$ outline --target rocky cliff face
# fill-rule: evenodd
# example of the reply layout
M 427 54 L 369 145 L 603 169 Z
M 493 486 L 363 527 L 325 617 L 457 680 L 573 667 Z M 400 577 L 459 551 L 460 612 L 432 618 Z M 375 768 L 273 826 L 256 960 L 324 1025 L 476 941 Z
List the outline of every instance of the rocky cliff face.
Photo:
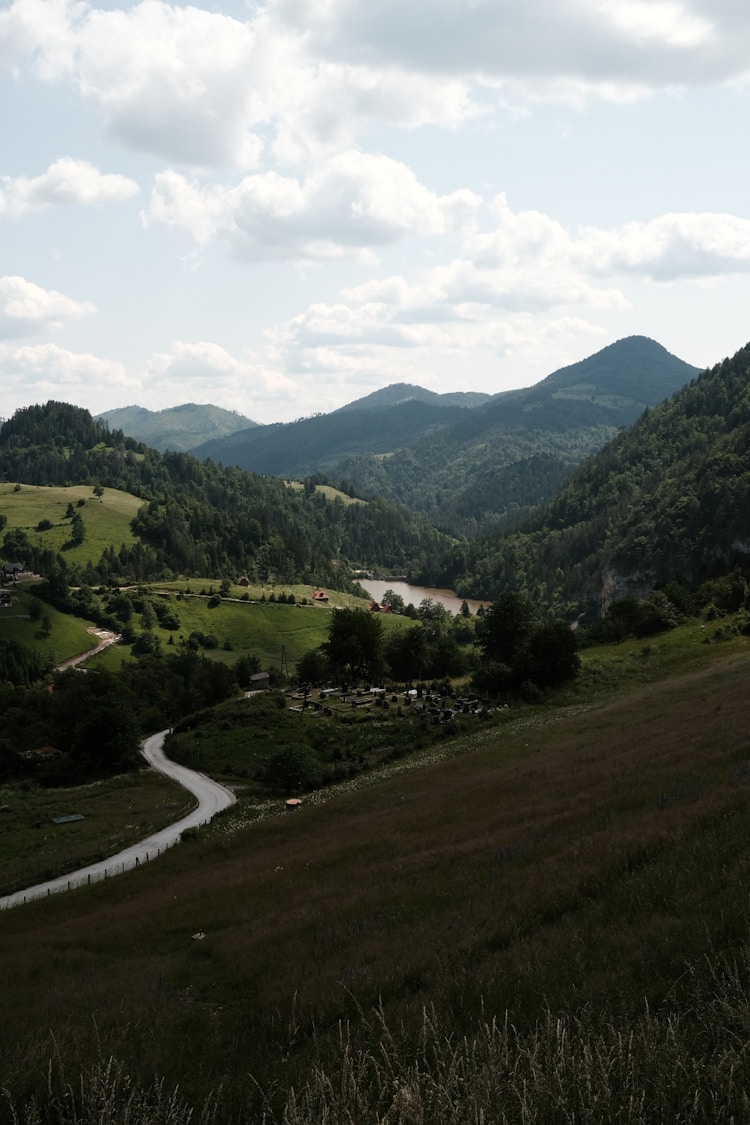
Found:
M 652 572 L 641 571 L 628 573 L 622 573 L 606 566 L 601 573 L 601 586 L 600 603 L 601 615 L 605 616 L 612 603 L 626 597 L 634 597 L 640 599 L 646 598 L 653 588 L 655 576 Z

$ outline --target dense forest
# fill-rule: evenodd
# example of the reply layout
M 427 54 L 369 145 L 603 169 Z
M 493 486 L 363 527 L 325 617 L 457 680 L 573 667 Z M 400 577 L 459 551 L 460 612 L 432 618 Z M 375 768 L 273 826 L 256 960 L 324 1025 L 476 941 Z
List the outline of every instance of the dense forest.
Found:
M 24 554 L 26 563 L 43 574 L 61 570 L 69 583 L 153 579 L 173 573 L 235 578 L 239 572 L 261 581 L 324 583 L 337 588 L 347 587 L 350 566 L 379 566 L 399 571 L 415 568 L 446 545 L 447 539 L 409 511 L 391 502 L 347 503 L 340 496 L 329 497 L 308 480 L 303 488 L 291 488 L 285 481 L 220 466 L 183 453 L 159 453 L 94 420 L 87 411 L 63 403 L 51 402 L 20 410 L 0 428 L 0 479 L 42 485 L 87 485 L 116 488 L 143 498 L 144 504 L 132 524 L 139 541 L 131 547 L 113 543 L 96 563 L 90 563 L 81 574 L 60 554 L 52 556 L 15 537 L 4 553 Z
M 422 388 L 395 385 L 333 413 L 273 427 L 258 427 L 203 446 L 196 452 L 245 469 L 287 476 L 322 471 L 340 482 L 346 492 L 366 498 L 380 496 L 410 508 L 448 535 L 473 538 L 514 527 L 536 506 L 551 499 L 576 466 L 637 419 L 645 407 L 656 405 L 688 382 L 699 371 L 646 337 L 631 337 L 614 343 L 582 361 L 561 369 L 530 388 L 502 392 L 488 398 L 431 394 Z
M 422 580 L 455 586 L 459 592 L 491 598 L 506 588 L 523 589 L 536 599 L 567 613 L 606 608 L 610 601 L 628 594 L 645 594 L 655 586 L 680 578 L 689 582 L 745 563 L 750 552 L 750 345 L 698 377 L 667 401 L 645 412 L 639 420 L 581 466 L 550 503 L 534 512 L 518 532 L 473 543 L 464 542 L 422 572 Z

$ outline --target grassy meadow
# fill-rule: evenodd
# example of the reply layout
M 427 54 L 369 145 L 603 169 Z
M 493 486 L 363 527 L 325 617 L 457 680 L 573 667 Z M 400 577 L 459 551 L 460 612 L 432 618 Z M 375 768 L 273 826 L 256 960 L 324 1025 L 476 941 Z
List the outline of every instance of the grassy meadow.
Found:
M 219 647 L 205 651 L 205 656 L 231 664 L 241 655 L 257 655 L 263 669 L 282 671 L 283 663 L 292 676 L 297 662 L 306 653 L 328 640 L 330 613 L 335 606 L 368 605 L 363 601 L 347 594 L 331 591 L 328 606 L 316 605 L 310 601 L 314 587 L 289 585 L 284 587 L 230 587 L 229 597 L 214 605 L 209 604 L 219 584 L 195 580 L 188 582 L 160 584 L 152 588 L 166 599 L 179 620 L 180 629 L 169 631 L 156 624 L 153 629 L 164 647 L 187 640 L 192 632 L 198 632 L 216 637 Z M 95 659 L 106 667 L 115 667 L 129 652 L 128 645 L 105 651 Z M 412 623 L 403 617 L 382 617 L 384 631 L 409 627 Z M 272 594 L 275 599 L 282 593 L 287 596 L 294 594 L 295 604 L 287 604 L 269 600 Z M 304 597 L 309 604 L 301 604 Z
M 30 615 L 32 601 L 36 600 L 31 590 L 32 582 L 22 581 L 12 585 L 12 602 L 10 606 L 0 606 L 0 638 L 6 640 L 18 640 L 31 649 L 45 654 L 51 653 L 55 662 L 61 662 L 96 647 L 97 639 L 89 630 L 93 628 L 91 624 L 80 619 L 60 612 L 46 602 L 42 603 L 42 616 L 34 621 Z
M 138 1089 L 143 1121 L 185 1120 L 189 1104 L 207 1120 L 311 1125 L 315 1122 L 608 1122 L 747 1121 L 750 875 L 750 645 L 729 626 L 691 627 L 643 644 L 587 652 L 580 686 L 541 706 L 518 709 L 502 727 L 480 729 L 328 790 L 294 814 L 244 821 L 239 806 L 144 870 L 0 915 L 0 957 L 5 970 L 0 1009 L 3 1031 L 0 1077 L 18 1120 L 71 1120 L 71 1104 L 79 1106 L 79 1121 L 125 1121 L 122 1108 Z M 168 1116 L 165 1098 L 179 1084 L 180 1114 Z M 47 1117 L 23 1109 L 34 1094 Z
M 0 785 L 0 895 L 5 895 L 87 865 L 115 853 L 184 815 L 195 805 L 192 797 L 184 790 L 160 775 L 145 771 L 66 789 L 46 789 L 29 785 Z M 56 825 L 55 819 L 77 814 L 85 819 Z
M 32 545 L 60 552 L 64 549 L 71 562 L 81 565 L 98 562 L 104 550 L 113 545 L 118 550 L 121 544 L 131 545 L 136 541 L 129 524 L 144 501 L 128 493 L 108 488 L 104 489 L 101 500 L 94 496 L 92 488 L 87 486 L 56 487 L 6 484 L 0 483 L 0 512 L 7 517 L 6 531 L 18 529 L 25 531 Z M 70 537 L 70 520 L 64 517 L 69 503 L 81 514 L 85 528 L 85 540 L 80 546 L 65 548 Z M 42 521 L 50 521 L 52 527 L 42 531 L 35 530 Z

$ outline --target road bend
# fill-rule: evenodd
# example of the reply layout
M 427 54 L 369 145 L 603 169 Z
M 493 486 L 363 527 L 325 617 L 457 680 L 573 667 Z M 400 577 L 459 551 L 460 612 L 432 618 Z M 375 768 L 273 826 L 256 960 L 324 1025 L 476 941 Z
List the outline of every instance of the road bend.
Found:
M 167 731 L 162 731 L 144 740 L 141 747 L 142 754 L 152 768 L 172 779 L 190 792 L 197 800 L 197 805 L 189 814 L 110 857 L 69 873 L 0 898 L 0 910 L 6 909 L 120 874 L 154 860 L 164 851 L 177 843 L 185 830 L 205 825 L 219 812 L 235 803 L 236 798 L 232 791 L 203 774 L 180 765 L 166 757 L 163 747 Z

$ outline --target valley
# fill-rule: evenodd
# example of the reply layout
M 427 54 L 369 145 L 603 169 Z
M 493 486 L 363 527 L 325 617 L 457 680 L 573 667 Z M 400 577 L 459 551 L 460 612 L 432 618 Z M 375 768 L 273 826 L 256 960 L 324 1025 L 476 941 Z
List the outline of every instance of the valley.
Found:
M 744 349 L 640 413 L 612 437 L 592 426 L 601 448 L 578 451 L 546 502 L 520 488 L 514 528 L 490 527 L 479 504 L 502 506 L 498 459 L 475 476 L 470 441 L 441 486 L 443 511 L 463 487 L 474 503 L 471 529 L 336 478 L 320 467 L 274 478 L 176 451 L 161 452 L 62 403 L 20 411 L 0 429 L 0 511 L 5 595 L 0 615 L 0 889 L 5 894 L 110 857 L 189 812 L 184 793 L 142 765 L 142 738 L 168 728 L 167 755 L 230 790 L 234 802 L 205 826 L 189 828 L 158 862 L 0 912 L 0 952 L 8 977 L 0 1005 L 6 1041 L 0 1075 L 9 1122 L 111 1120 L 133 1105 L 133 1125 L 173 1120 L 308 1125 L 324 1120 L 479 1121 L 501 1103 L 505 1121 L 742 1120 L 746 1065 L 740 1032 L 750 981 L 747 894 L 750 583 L 747 543 L 750 365 Z M 530 470 L 550 468 L 551 429 L 510 450 L 484 424 L 493 400 L 421 402 L 403 385 L 392 403 L 353 404 L 352 416 L 406 407 L 400 424 L 427 408 L 414 441 L 372 455 L 428 496 L 423 456 L 473 432 Z M 582 420 L 621 401 L 610 353 L 582 372 L 555 372 L 543 392 L 501 402 L 515 416 L 557 417 L 569 440 L 567 402 Z M 632 391 L 653 379 L 653 347 L 630 343 Z M 94 647 L 93 629 L 122 639 L 86 659 L 86 673 L 58 666 Z M 409 584 L 362 588 L 361 574 L 374 571 L 406 577 Z

